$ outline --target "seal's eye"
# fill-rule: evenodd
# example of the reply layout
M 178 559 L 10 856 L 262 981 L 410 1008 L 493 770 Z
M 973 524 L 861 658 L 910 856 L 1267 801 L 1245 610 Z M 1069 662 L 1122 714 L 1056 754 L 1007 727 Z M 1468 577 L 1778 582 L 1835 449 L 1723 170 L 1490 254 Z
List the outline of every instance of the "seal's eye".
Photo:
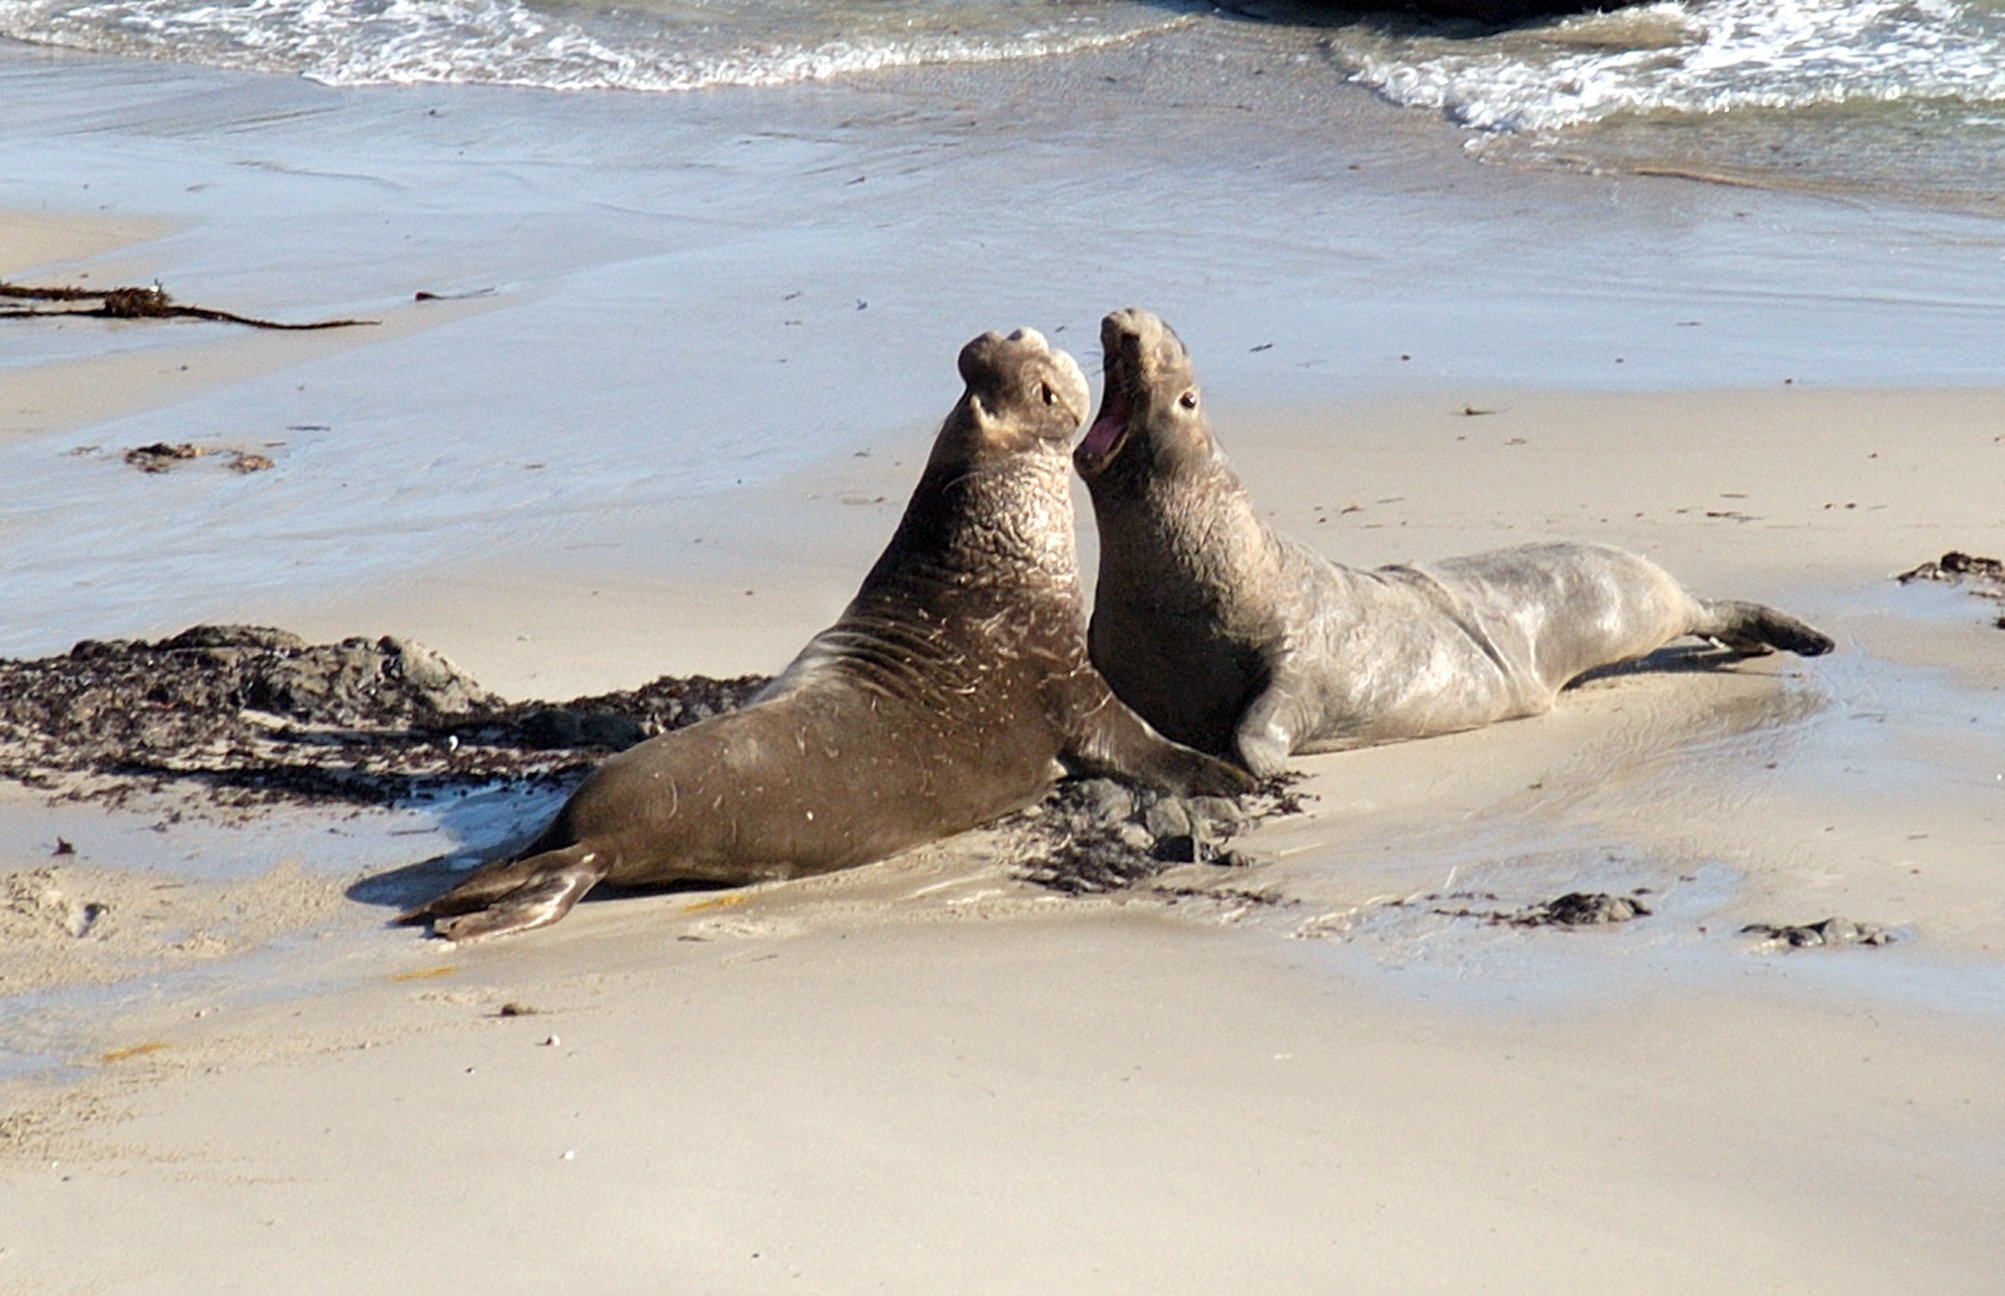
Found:
M 1056 404 L 1056 396 L 1052 387 L 1047 383 L 1040 383 L 1040 393 L 1044 404 L 1048 406 Z
M 1179 398 L 1179 405 L 1186 410 L 1193 410 L 1197 408 L 1198 402 L 1198 396 L 1195 388 L 1185 391 Z

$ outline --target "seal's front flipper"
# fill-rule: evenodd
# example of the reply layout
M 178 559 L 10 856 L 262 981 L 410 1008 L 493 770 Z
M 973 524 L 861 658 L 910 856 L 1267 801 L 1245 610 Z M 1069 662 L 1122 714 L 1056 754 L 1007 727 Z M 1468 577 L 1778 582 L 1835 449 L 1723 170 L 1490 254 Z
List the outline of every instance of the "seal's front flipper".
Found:
M 1234 733 L 1234 749 L 1242 765 L 1262 780 L 1273 778 L 1285 772 L 1288 757 L 1292 754 L 1301 728 L 1296 705 L 1282 689 L 1270 687 L 1248 707 Z
M 1254 791 L 1259 783 L 1242 770 L 1161 736 L 1109 691 L 1103 704 L 1086 714 L 1060 759 L 1078 772 L 1121 777 L 1147 782 L 1179 795 L 1236 795 Z
M 576 844 L 519 860 L 487 866 L 443 897 L 400 916 L 399 922 L 433 921 L 433 934 L 456 942 L 528 930 L 558 921 L 588 891 L 611 870 L 613 855 Z
M 1701 616 L 1690 633 L 1715 640 L 1735 652 L 1758 656 L 1776 648 L 1807 657 L 1826 654 L 1835 646 L 1832 639 L 1808 624 L 1776 609 L 1759 603 L 1729 600 L 1700 601 Z

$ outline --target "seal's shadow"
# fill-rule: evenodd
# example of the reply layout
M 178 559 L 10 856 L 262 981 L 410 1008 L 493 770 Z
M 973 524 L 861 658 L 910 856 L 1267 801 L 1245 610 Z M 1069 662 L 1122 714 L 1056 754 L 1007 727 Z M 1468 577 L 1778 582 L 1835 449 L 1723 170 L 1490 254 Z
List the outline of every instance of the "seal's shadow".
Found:
M 466 879 L 470 871 L 487 862 L 509 858 L 528 845 L 565 799 L 567 792 L 538 799 L 540 810 L 511 817 L 512 827 L 497 833 L 494 811 L 466 817 L 471 821 L 457 824 L 450 810 L 442 815 L 442 827 L 460 837 L 462 844 L 457 849 L 357 879 L 344 890 L 345 897 L 357 903 L 401 913 L 435 898 Z M 644 895 L 708 892 L 727 888 L 733 884 L 687 880 L 655 886 L 622 886 L 606 883 L 594 888 L 582 903 Z
M 1769 654 L 1748 654 L 1705 643 L 1677 643 L 1662 647 L 1640 658 L 1595 667 L 1583 673 L 1565 685 L 1561 692 L 1573 691 L 1591 682 L 1657 673 L 1678 674 L 1709 673 L 1729 669 L 1744 661 L 1756 659 Z
M 455 864 L 466 854 L 462 852 L 439 856 L 358 879 L 345 890 L 346 897 L 353 902 L 401 913 L 435 898 L 466 878 L 468 870 Z M 608 884 L 597 885 L 581 903 L 587 904 L 642 896 L 708 892 L 729 889 L 736 884 L 685 881 L 654 886 L 627 887 Z
M 582 770 L 571 777 L 547 781 L 530 789 L 503 776 L 473 788 L 432 790 L 394 800 L 399 809 L 432 817 L 439 831 L 458 844 L 452 849 L 419 861 L 371 874 L 352 883 L 344 894 L 357 903 L 403 911 L 434 897 L 461 881 L 473 869 L 489 861 L 506 858 L 527 846 L 551 819 L 584 776 Z
M 402 912 L 445 891 L 465 876 L 465 869 L 453 865 L 459 853 L 440 856 L 366 876 L 352 883 L 345 891 L 347 899 L 366 905 Z

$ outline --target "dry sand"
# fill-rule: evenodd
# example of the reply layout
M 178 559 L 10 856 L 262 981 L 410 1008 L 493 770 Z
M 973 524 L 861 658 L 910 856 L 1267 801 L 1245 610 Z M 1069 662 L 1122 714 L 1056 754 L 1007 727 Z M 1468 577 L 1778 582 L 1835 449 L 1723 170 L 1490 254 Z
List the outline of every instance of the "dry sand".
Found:
M 343 881 L 504 833 L 542 802 L 444 828 L 422 816 L 280 817 L 261 834 L 6 799 L 6 1022 L 48 1066 L 0 1076 L 0 1290 L 48 1292 L 779 1290 L 844 1291 L 1994 1291 L 2005 1187 L 2005 894 L 1996 884 L 2005 808 L 2005 635 L 1976 600 L 1887 578 L 1948 548 L 2005 553 L 1994 484 L 2005 467 L 1993 390 L 1810 390 L 1772 374 L 1759 390 L 1622 394 L 1456 388 L 1275 406 L 1215 383 L 1212 408 L 1242 476 L 1279 525 L 1346 561 L 1374 564 L 1560 535 L 1642 548 L 1707 595 L 1775 601 L 1837 635 L 1833 657 L 1718 665 L 1676 656 L 1577 688 L 1553 715 L 1437 740 L 1301 761 L 1308 811 L 1244 837 L 1247 868 L 1186 867 L 1117 897 L 1061 899 L 1022 881 L 985 834 L 833 878 L 740 891 L 591 902 L 547 933 L 457 949 L 384 928 L 376 893 L 333 894 Z M 692 574 L 560 551 L 453 552 L 379 580 L 254 604 L 308 638 L 396 631 L 431 645 L 503 694 L 559 697 L 673 673 L 771 671 L 838 608 L 890 529 L 928 432 L 886 432 L 905 456 L 847 454 L 752 486 L 704 530 L 727 557 Z M 108 410 L 161 400 L 112 356 L 98 369 L 9 369 L 2 421 L 87 372 Z M 1568 931 L 1491 921 L 1577 889 L 1638 896 L 1651 913 L 1619 926 Z M 1739 933 L 1748 922 L 1811 923 L 1836 914 L 1888 928 L 1893 945 L 1791 950 Z M 31 268 L 102 249 L 96 234 L 7 259 Z M 232 365 L 261 341 L 205 342 Z M 1204 321 L 1185 330 L 1206 373 Z

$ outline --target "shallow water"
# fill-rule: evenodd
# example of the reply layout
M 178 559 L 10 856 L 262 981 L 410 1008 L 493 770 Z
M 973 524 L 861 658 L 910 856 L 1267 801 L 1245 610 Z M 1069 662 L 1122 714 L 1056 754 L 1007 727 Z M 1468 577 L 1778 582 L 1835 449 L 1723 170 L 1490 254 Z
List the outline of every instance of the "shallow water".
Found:
M 1682 173 L 1734 182 L 1886 196 L 2005 214 L 2005 6 L 1994 0 L 1658 0 L 1654 3 L 1489 32 L 1458 25 L 1389 20 L 1350 23 L 1334 29 L 1326 46 L 1335 67 L 1396 103 L 1439 113 L 1471 130 L 1470 151 L 1492 160 Z
M 849 0 L 821 5 L 787 0 L 386 0 L 0 0 L 0 36 L 65 48 L 309 77 L 332 86 L 441 84 L 674 93 L 725 87 L 783 87 L 902 68 L 1041 63 L 1173 36 L 1198 42 L 1216 61 L 1219 75 L 1251 93 L 1261 78 L 1300 64 L 1325 82 L 1362 84 L 1394 103 L 1466 126 L 1471 153 L 1496 161 L 1693 174 L 1725 181 L 1875 195 L 2001 214 L 2005 201 L 2005 3 L 2000 0 L 1668 0 L 1501 29 L 1271 0 L 1216 6 L 1197 0 Z
M 0 34 L 75 48 L 270 72 L 294 72 L 331 85 L 447 83 L 512 85 L 569 90 L 685 91 L 724 85 L 781 85 L 891 67 L 1038 58 L 1101 46 L 1178 24 L 1209 5 L 1108 0 L 845 0 L 808 4 L 795 0 L 247 0 L 107 0 L 79 5 L 40 0 L 0 0 Z
M 1095 368 L 1097 318 L 1119 304 L 1147 304 L 1178 324 L 1222 400 L 1280 404 L 1465 385 L 1598 388 L 1996 382 L 2005 345 L 2005 303 L 1982 289 L 2005 254 L 2005 227 L 1953 214 L 1860 214 L 1835 204 L 1678 186 L 1627 188 L 1469 170 L 1432 128 L 1411 134 L 1370 103 L 1332 128 L 1319 102 L 1278 123 L 1234 110 L 1236 90 L 1198 77 L 1214 65 L 1199 45 L 1172 57 L 1125 50 L 1028 87 L 999 75 L 680 96 L 552 96 L 473 86 L 336 91 L 295 80 L 15 51 L 0 57 L 0 203 L 161 218 L 178 228 L 125 256 L 181 299 L 274 317 L 386 317 L 402 331 L 78 431 L 54 430 L 0 444 L 0 477 L 26 485 L 0 520 L 0 576 L 10 594 L 0 653 L 41 656 L 89 636 L 172 633 L 200 619 L 259 619 L 384 578 L 521 554 L 553 567 L 584 551 L 613 568 L 706 580 L 728 575 L 716 538 L 756 491 L 794 471 L 866 452 L 915 463 L 958 391 L 951 357 L 978 330 L 1033 324 Z M 0 366 L 117 355 L 203 370 L 202 345 L 255 346 L 223 325 L 14 322 Z M 159 441 L 241 446 L 272 456 L 273 471 L 239 477 L 213 457 L 152 477 L 121 463 L 124 449 Z M 413 304 L 416 290 L 493 293 L 469 303 Z M 778 552 L 799 549 L 780 515 L 759 524 Z M 1302 81 L 1276 86 L 1276 114 Z

